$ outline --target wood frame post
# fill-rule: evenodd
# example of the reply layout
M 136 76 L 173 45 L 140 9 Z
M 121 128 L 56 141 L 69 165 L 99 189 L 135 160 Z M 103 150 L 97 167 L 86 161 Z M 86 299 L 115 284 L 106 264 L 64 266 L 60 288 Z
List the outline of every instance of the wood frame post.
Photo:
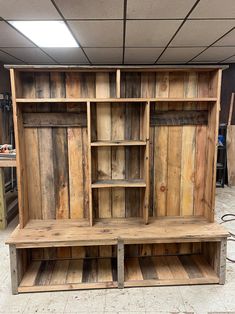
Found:
M 218 243 L 218 268 L 219 284 L 223 285 L 224 283 L 225 285 L 226 273 L 226 266 L 227 248 L 227 238 L 225 238 L 221 240 L 222 241 Z
M 118 248 L 117 253 L 117 266 L 118 284 L 118 288 L 120 289 L 124 288 L 124 242 L 123 240 L 119 238 L 118 240 L 117 247 Z
M 17 255 L 16 246 L 14 245 L 9 245 L 9 251 L 10 261 L 11 279 L 12 294 L 18 294 L 18 283 L 19 285 L 18 276 L 18 270 Z
M 7 224 L 7 210 L 6 206 L 5 191 L 5 184 L 4 173 L 4 169 L 2 168 L 0 168 L 0 229 L 5 229 Z

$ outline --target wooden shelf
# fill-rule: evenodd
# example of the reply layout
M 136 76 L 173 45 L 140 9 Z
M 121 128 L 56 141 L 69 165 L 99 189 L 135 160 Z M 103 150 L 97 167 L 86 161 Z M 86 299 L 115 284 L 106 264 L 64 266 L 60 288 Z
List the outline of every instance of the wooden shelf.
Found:
M 91 187 L 94 188 L 100 188 L 117 187 L 146 187 L 146 183 L 142 180 L 106 180 L 104 181 L 97 181 L 93 183 L 92 183 Z
M 117 287 L 117 263 L 116 258 L 91 258 L 87 259 L 72 259 L 36 261 L 32 261 L 23 277 L 17 292 L 55 291 L 60 290 L 89 289 L 94 288 L 112 288 Z
M 147 225 L 143 224 L 138 218 L 129 220 L 122 224 L 116 222 L 112 223 L 112 219 L 108 220 L 104 223 L 100 222 L 91 227 L 87 226 L 81 227 L 81 223 L 77 220 L 73 219 L 45 220 L 30 220 L 23 229 L 17 227 L 6 242 L 8 244 L 14 244 L 17 248 L 50 247 L 92 245 L 116 245 L 118 238 L 123 239 L 125 244 L 162 243 L 191 242 L 203 240 L 211 240 L 215 241 L 228 236 L 228 232 L 218 223 L 211 223 L 204 220 L 196 220 L 196 218 L 168 219 L 153 220 Z M 106 231 L 108 227 L 109 232 Z
M 112 146 L 146 146 L 146 141 L 130 140 L 117 140 L 115 141 L 99 141 L 91 142 L 91 146 L 95 147 Z
M 16 159 L 9 159 L 5 158 L 7 159 L 0 159 L 0 168 L 3 167 L 16 167 Z
M 138 286 L 147 286 L 170 285 L 195 284 L 219 283 L 219 278 L 213 269 L 202 255 L 180 255 L 178 256 L 161 256 L 126 258 L 125 261 L 125 280 L 124 285 L 125 287 Z
M 201 98 L 96 98 L 43 98 L 17 98 L 16 101 L 18 103 L 67 103 L 71 102 L 74 103 L 89 102 L 93 103 L 102 102 L 119 102 L 141 102 L 141 103 L 149 101 L 152 102 L 206 102 L 213 101 L 211 102 L 217 101 L 217 98 L 213 98 L 207 97 L 203 98 L 199 97 Z

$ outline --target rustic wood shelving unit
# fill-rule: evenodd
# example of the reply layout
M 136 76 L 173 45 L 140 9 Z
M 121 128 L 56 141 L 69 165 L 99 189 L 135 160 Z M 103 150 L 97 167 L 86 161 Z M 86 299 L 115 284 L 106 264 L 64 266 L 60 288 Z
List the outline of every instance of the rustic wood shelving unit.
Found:
M 11 261 L 13 293 L 35 291 L 41 291 L 158 285 L 224 283 L 225 271 L 227 231 L 214 221 L 216 147 L 219 111 L 221 75 L 222 69 L 218 67 L 93 67 L 67 67 L 9 66 L 11 74 L 17 156 L 20 220 L 19 225 L 8 240 Z

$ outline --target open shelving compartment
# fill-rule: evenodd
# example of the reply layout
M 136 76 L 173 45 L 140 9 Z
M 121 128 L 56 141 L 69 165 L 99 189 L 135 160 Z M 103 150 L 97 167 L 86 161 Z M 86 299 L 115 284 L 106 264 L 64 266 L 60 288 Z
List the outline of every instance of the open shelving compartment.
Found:
M 221 277 L 221 269 L 224 269 L 225 264 L 221 265 L 219 258 L 221 242 L 187 242 L 183 243 L 173 243 L 149 244 L 140 246 L 136 245 L 125 245 L 124 268 L 124 287 L 145 286 L 197 284 L 220 283 Z
M 147 284 L 223 283 L 227 233 L 214 220 L 216 148 L 221 76 L 221 69 L 217 67 L 184 68 L 132 67 L 33 67 L 15 66 L 11 70 L 11 77 L 17 156 L 17 172 L 19 192 L 19 225 L 8 241 L 11 251 L 13 292 L 71 289 L 146 285 L 145 278 L 151 276 L 141 271 L 141 280 L 129 280 L 130 269 L 135 270 L 135 266 L 152 269 L 153 259 L 158 263 L 162 262 L 164 271 L 170 267 L 183 267 L 185 276 L 176 280 L 170 277 L 160 283 L 154 276 Z M 62 285 L 33 285 L 28 288 L 17 281 L 14 271 L 24 249 L 27 262 L 22 284 L 28 276 L 40 278 L 43 267 L 58 267 L 63 276 L 74 265 L 76 278 L 84 278 L 78 264 L 94 258 L 93 264 L 99 274 L 99 260 L 108 259 L 103 265 L 117 259 L 117 281 L 113 277 L 101 284 L 96 276 L 93 282 L 71 283 L 65 280 Z M 102 244 L 105 253 L 92 256 L 73 257 L 72 252 L 75 247 L 94 247 Z M 167 245 L 174 253 L 167 256 L 163 251 L 158 255 L 148 249 L 148 244 Z M 195 247 L 208 247 L 211 258 L 219 260 L 220 268 L 215 268 L 206 256 L 205 249 L 194 252 Z M 36 261 L 31 254 L 37 248 L 45 250 L 49 261 L 44 262 L 44 255 Z M 210 272 L 209 276 L 190 278 L 189 267 L 194 272 Z M 65 252 L 70 247 L 70 255 L 54 256 L 55 248 Z M 116 255 L 110 255 L 110 245 L 115 246 Z M 135 244 L 138 252 L 127 248 Z M 185 247 L 181 251 L 177 251 L 178 246 Z M 124 253 L 132 251 L 129 257 Z M 110 275 L 110 266 L 106 270 Z
M 111 245 L 109 246 L 102 245 L 100 246 L 93 246 L 65 247 L 21 249 L 17 250 L 18 261 L 17 270 L 19 283 L 18 292 L 24 292 L 48 291 L 82 289 L 101 288 L 112 288 L 117 287 L 117 264 L 116 247 Z

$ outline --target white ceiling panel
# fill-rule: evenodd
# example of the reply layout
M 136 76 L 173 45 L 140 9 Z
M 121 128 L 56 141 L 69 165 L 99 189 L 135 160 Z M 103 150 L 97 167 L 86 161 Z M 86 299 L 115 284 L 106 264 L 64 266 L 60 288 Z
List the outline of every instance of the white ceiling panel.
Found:
M 57 61 L 60 63 L 65 64 L 84 64 L 89 63 L 87 59 L 81 49 L 82 48 L 44 48 L 43 50 L 51 56 Z
M 183 18 L 183 20 L 194 4 L 196 0 L 163 0 L 127 0 L 127 18 L 132 19 L 136 19 L 140 18 L 145 19 L 169 19 L 174 18 L 172 19 Z
M 80 43 L 84 47 L 121 47 L 123 40 L 122 36 L 123 36 L 123 21 L 70 21 L 69 24 L 76 37 Z
M 205 47 L 190 47 L 186 48 L 167 48 L 166 50 L 158 61 L 158 63 L 186 63 L 202 51 Z
M 122 63 L 122 57 L 123 49 L 121 48 L 84 48 L 85 51 L 92 63 L 97 64 L 118 64 Z
M 228 31 L 235 25 L 235 21 L 231 20 L 190 20 L 186 21 L 176 36 L 172 41 L 171 46 L 208 46 L 211 44 Z
M 169 21 L 161 20 L 128 20 L 126 23 L 126 47 L 162 47 L 167 44 L 170 39 L 176 31 L 182 21 L 180 20 L 167 20 Z
M 202 19 L 203 18 L 235 18 L 235 1 L 233 0 L 200 0 L 199 4 L 198 4 L 189 17 L 190 18 L 198 18 Z
M 52 64 L 56 63 L 38 48 L 4 48 L 2 50 L 7 52 L 16 57 L 30 64 Z
M 235 53 L 235 47 L 211 47 L 201 54 L 196 58 L 192 61 L 197 62 L 218 62 L 222 61 L 227 58 L 234 55 Z
M 221 39 L 217 42 L 216 42 L 214 46 L 235 46 L 235 30 L 232 31 L 226 35 Z
M 2 51 L 0 51 L 0 62 L 7 64 L 14 64 L 23 63 L 13 57 L 7 54 Z
M 32 43 L 5 22 L 4 21 L 0 21 L 0 47 L 35 47 Z
M 123 18 L 123 6 L 124 0 L 98 0 L 100 1 L 94 0 L 55 0 L 57 5 L 66 19 L 110 19 Z
M 38 19 L 42 20 L 47 19 L 61 19 L 61 18 L 57 11 L 50 0 L 13 0 L 0 0 L 0 16 L 7 20 L 23 20 Z
M 126 48 L 125 51 L 125 64 L 153 64 L 159 56 L 160 54 L 163 50 L 163 48 Z

